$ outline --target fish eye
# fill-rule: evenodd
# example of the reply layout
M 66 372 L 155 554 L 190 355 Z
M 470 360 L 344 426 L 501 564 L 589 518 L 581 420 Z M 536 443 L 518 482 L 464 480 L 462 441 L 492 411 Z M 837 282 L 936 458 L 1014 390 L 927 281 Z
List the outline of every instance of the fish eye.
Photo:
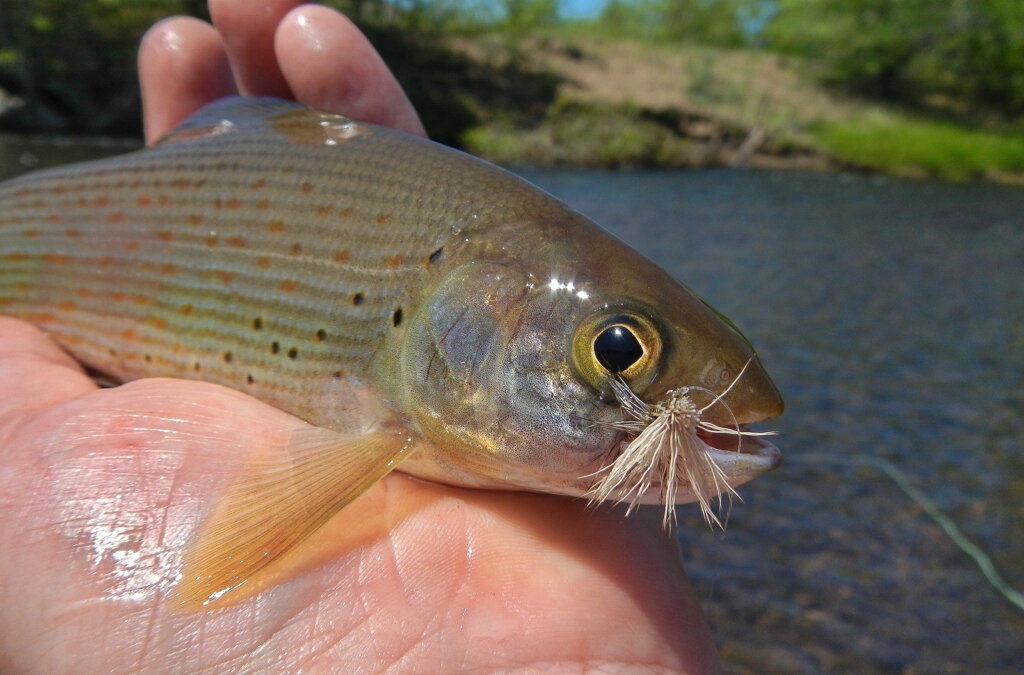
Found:
M 646 316 L 619 308 L 606 308 L 584 319 L 577 328 L 573 340 L 573 359 L 577 371 L 589 385 L 603 394 L 609 392 L 609 379 L 613 376 L 618 376 L 625 380 L 635 392 L 640 392 L 655 379 L 661 362 L 662 344 L 661 332 Z

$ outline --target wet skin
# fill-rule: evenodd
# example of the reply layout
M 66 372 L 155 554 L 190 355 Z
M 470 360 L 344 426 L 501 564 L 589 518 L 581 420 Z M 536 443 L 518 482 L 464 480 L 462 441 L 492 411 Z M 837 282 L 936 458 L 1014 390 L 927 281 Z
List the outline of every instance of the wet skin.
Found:
M 249 600 L 209 615 L 171 614 L 163 601 L 168 571 L 177 567 L 185 544 L 213 505 L 212 493 L 250 446 L 299 426 L 300 421 L 236 392 L 198 382 L 147 380 L 100 391 L 68 357 L 35 328 L 6 318 L 0 321 L 0 535 L 0 672 L 302 668 L 399 669 L 525 670 L 552 671 L 645 666 L 693 672 L 714 671 L 716 660 L 709 633 L 680 565 L 673 540 L 661 532 L 658 512 L 623 519 L 620 511 L 586 509 L 582 501 L 549 496 L 450 489 L 392 474 L 337 517 L 294 557 L 283 583 Z M 152 142 L 195 108 L 229 93 L 284 96 L 353 117 L 421 134 L 423 129 L 403 93 L 369 43 L 346 19 L 328 9 L 285 2 L 220 1 L 210 3 L 216 29 L 192 19 L 170 18 L 152 28 L 139 51 L 148 140 Z

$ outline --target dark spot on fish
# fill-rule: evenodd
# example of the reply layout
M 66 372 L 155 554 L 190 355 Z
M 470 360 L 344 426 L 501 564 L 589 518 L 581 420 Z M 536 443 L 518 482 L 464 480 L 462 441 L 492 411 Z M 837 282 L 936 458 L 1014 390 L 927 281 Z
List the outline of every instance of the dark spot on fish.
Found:
M 275 341 L 271 343 L 271 345 L 270 349 L 272 354 L 278 354 L 280 351 L 280 347 L 279 343 Z
M 201 367 L 199 362 L 195 362 L 193 365 L 193 370 L 197 372 L 200 371 Z
M 443 251 L 443 246 L 432 253 L 429 257 L 429 263 L 435 263 L 442 257 Z
M 351 304 L 354 306 L 358 306 L 362 304 L 364 297 L 362 293 L 357 292 L 351 296 Z
M 402 317 L 403 313 L 402 308 L 397 308 L 393 314 L 393 326 L 398 327 L 402 321 Z
M 255 382 L 254 378 L 251 374 L 247 374 L 247 383 L 251 385 Z
M 233 356 L 232 352 L 228 351 L 230 352 L 224 352 L 222 355 L 222 359 L 223 359 L 225 363 L 231 363 Z
M 263 321 L 261 317 L 255 317 L 252 322 L 252 328 L 255 330 L 261 330 L 263 326 Z
M 108 351 L 111 356 L 116 356 L 117 352 L 114 348 L 108 348 Z
M 327 334 L 324 329 L 317 329 L 315 337 L 317 342 L 321 342 L 326 339 Z
M 150 354 L 145 354 L 144 357 L 145 362 L 149 363 L 152 362 L 152 358 Z
M 342 371 L 336 371 L 332 373 L 332 378 L 336 380 L 340 380 L 341 379 L 343 375 Z
M 298 354 L 298 352 L 297 348 L 293 347 L 288 350 L 287 354 L 288 358 L 293 359 L 293 360 L 297 358 Z

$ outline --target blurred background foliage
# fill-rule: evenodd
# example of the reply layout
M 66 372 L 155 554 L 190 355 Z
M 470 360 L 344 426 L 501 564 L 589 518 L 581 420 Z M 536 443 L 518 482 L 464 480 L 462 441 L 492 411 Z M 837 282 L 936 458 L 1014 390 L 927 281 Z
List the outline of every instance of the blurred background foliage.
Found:
M 365 30 L 409 92 L 433 138 L 482 152 L 466 139 L 501 138 L 502 147 L 511 147 L 502 129 L 530 128 L 566 118 L 565 84 L 572 84 L 571 63 L 598 49 L 595 39 L 662 48 L 662 59 L 684 54 L 680 109 L 691 103 L 750 128 L 769 123 L 768 95 L 759 92 L 758 71 L 752 65 L 741 79 L 721 65 L 738 52 L 759 54 L 833 96 L 881 103 L 897 113 L 872 118 L 871 138 L 898 135 L 908 116 L 925 117 L 929 126 L 920 128 L 922 151 L 928 151 L 931 136 L 948 137 L 950 125 L 1002 136 L 1017 136 L 1024 128 L 1024 0 L 329 0 L 323 3 L 343 10 Z M 139 111 L 134 59 L 139 38 L 155 20 L 175 13 L 208 18 L 203 0 L 1 0 L 0 5 L 0 106 L 0 129 L 30 131 L 139 133 Z M 818 113 L 769 129 L 785 149 L 794 138 L 842 154 L 852 141 L 836 113 Z M 1024 171 L 1024 157 L 1014 156 L 998 170 Z M 874 164 L 870 153 L 861 153 L 856 161 Z M 649 119 L 651 111 L 625 100 Z M 756 118 L 743 111 L 760 105 Z M 534 58 L 541 51 L 552 57 L 545 61 Z M 483 132 L 480 126 L 494 123 L 499 126 Z M 550 67 L 561 58 L 567 68 Z

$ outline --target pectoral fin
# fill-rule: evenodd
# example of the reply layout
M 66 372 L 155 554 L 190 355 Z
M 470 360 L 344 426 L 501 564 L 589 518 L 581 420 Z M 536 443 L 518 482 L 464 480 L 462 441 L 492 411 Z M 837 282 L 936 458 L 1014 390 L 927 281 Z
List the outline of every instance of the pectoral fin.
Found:
M 211 603 L 248 582 L 253 575 L 269 565 L 311 534 L 342 508 L 387 474 L 413 449 L 414 441 L 405 428 L 380 425 L 370 431 L 356 435 L 344 435 L 318 427 L 306 427 L 293 434 L 285 447 L 267 448 L 257 453 L 230 484 L 217 507 L 186 554 L 181 577 L 175 587 L 170 600 L 172 607 L 183 611 L 199 611 L 210 608 Z

